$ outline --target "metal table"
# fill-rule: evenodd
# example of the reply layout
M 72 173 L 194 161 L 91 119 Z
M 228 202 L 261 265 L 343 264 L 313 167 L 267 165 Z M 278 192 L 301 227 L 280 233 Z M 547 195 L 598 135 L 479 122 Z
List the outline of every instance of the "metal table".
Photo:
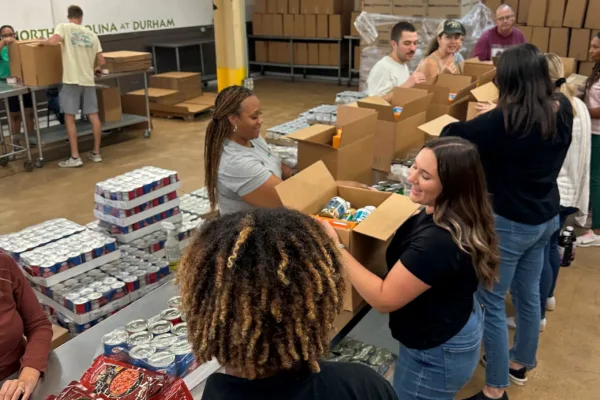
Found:
M 180 53 L 180 49 L 186 47 L 192 47 L 199 46 L 200 62 L 202 80 L 206 85 L 208 81 L 216 79 L 216 75 L 205 75 L 205 71 L 203 45 L 215 43 L 214 38 L 188 40 L 177 42 L 172 42 L 154 43 L 149 45 L 152 49 L 155 72 L 158 73 L 158 67 L 156 51 L 157 48 L 175 49 L 175 53 L 177 70 L 179 73 L 181 70 Z
M 9 132 L 10 143 L 7 145 L 5 139 L 3 130 L 0 128 L 0 147 L 2 147 L 4 154 L 0 155 L 0 165 L 6 166 L 10 158 L 23 153 L 27 153 L 27 159 L 24 164 L 25 170 L 29 172 L 33 171 L 33 166 L 29 142 L 29 137 L 27 129 L 26 118 L 23 100 L 23 95 L 29 92 L 26 86 L 9 84 L 3 81 L 0 81 L 0 99 L 4 99 L 4 102 L 7 113 L 7 117 Z M 20 110 L 24 131 L 25 147 L 15 145 L 14 140 L 12 126 L 12 121 L 10 116 L 8 98 L 12 97 L 17 96 L 19 100 Z M 7 151 L 7 146 L 10 147 L 12 151 Z
M 50 355 L 45 375 L 40 381 L 33 394 L 32 399 L 42 399 L 51 394 L 58 395 L 67 384 L 74 380 L 79 380 L 84 371 L 89 368 L 94 358 L 102 352 L 101 340 L 104 334 L 123 326 L 129 321 L 142 318 L 146 319 L 151 318 L 167 306 L 168 299 L 178 294 L 176 287 L 173 283 L 168 283 L 143 297 L 100 323 L 54 350 Z M 371 308 L 364 303 L 354 312 L 341 312 L 336 321 L 336 326 L 339 330 L 333 333 L 332 347 L 336 345 L 364 316 Z M 201 399 L 204 386 L 204 382 L 191 390 L 195 399 Z
M 354 55 L 353 48 L 353 43 L 356 41 L 360 41 L 361 39 L 360 37 L 348 36 L 344 36 L 344 38 L 348 40 L 349 46 L 349 58 L 348 75 L 348 79 L 347 86 L 351 86 L 353 74 L 357 74 L 360 73 L 360 69 L 357 69 L 353 68 L 353 59 Z
M 118 129 L 147 121 L 147 128 L 144 133 L 144 137 L 150 138 L 152 130 L 148 92 L 148 73 L 154 71 L 151 69 L 146 71 L 135 71 L 118 73 L 103 75 L 96 77 L 97 84 L 111 80 L 116 80 L 117 85 L 120 89 L 120 78 L 138 75 L 142 74 L 144 78 L 144 84 L 146 108 L 146 116 L 123 114 L 121 121 L 103 123 L 102 126 L 103 131 Z M 46 145 L 67 140 L 66 128 L 61 125 L 53 126 L 41 129 L 39 124 L 36 92 L 59 86 L 60 84 L 55 85 L 33 86 L 26 87 L 31 91 L 35 123 L 35 136 L 32 135 L 29 140 L 38 146 L 39 157 L 35 164 L 36 167 L 40 168 L 44 165 L 43 146 Z M 90 122 L 80 120 L 76 122 L 78 137 L 89 135 L 93 133 Z M 97 87 L 104 87 L 101 84 Z
M 247 35 L 248 39 L 262 40 L 267 41 L 278 41 L 289 42 L 290 46 L 290 64 L 282 63 L 260 62 L 253 61 L 248 63 L 251 65 L 256 65 L 261 67 L 261 74 L 264 74 L 264 67 L 266 66 L 290 68 L 290 76 L 292 81 L 294 81 L 294 71 L 296 68 L 303 69 L 303 75 L 306 79 L 306 69 L 338 70 L 338 84 L 341 85 L 342 65 L 342 41 L 345 39 L 339 38 L 305 38 L 295 37 L 273 36 Z M 310 42 L 325 42 L 338 43 L 338 66 L 311 65 L 294 65 L 294 43 L 301 43 Z

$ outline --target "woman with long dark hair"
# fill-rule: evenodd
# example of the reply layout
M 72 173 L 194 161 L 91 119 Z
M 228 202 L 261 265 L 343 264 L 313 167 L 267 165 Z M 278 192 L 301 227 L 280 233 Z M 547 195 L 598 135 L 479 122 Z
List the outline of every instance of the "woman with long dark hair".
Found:
M 482 361 L 486 366 L 486 384 L 483 390 L 470 399 L 508 399 L 505 389 L 510 380 L 522 386 L 527 381 L 526 370 L 535 367 L 540 325 L 540 278 L 544 261 L 545 248 L 551 236 L 559 227 L 559 195 L 557 180 L 572 138 L 573 110 L 571 103 L 564 95 L 555 91 L 555 86 L 550 78 L 548 64 L 543 54 L 532 44 L 524 44 L 506 50 L 498 60 L 496 81 L 499 91 L 498 106 L 470 121 L 451 124 L 442 132 L 442 136 L 460 136 L 476 144 L 480 153 L 492 200 L 500 252 L 499 280 L 491 288 L 479 287 L 478 297 L 485 307 L 485 328 L 483 340 L 486 353 Z M 516 320 L 517 326 L 513 348 L 509 353 L 508 332 L 506 323 L 505 296 L 510 288 L 516 308 Z
M 462 65 L 464 61 L 460 51 L 464 37 L 466 34 L 466 30 L 463 24 L 456 20 L 444 20 L 438 26 L 436 32 L 436 37 L 432 41 L 427 51 L 427 56 L 415 70 L 424 74 L 426 83 L 433 84 L 438 76 L 443 73 L 458 74 L 462 73 Z
M 408 176 L 412 186 L 409 199 L 423 206 L 420 212 L 410 218 L 398 229 L 387 250 L 388 275 L 383 279 L 372 273 L 343 249 L 342 254 L 348 276 L 353 285 L 367 303 L 380 312 L 389 313 L 392 336 L 400 342 L 400 349 L 394 377 L 394 387 L 401 400 L 454 399 L 457 392 L 470 380 L 478 362 L 483 331 L 482 306 L 473 298 L 478 286 L 491 287 L 496 277 L 496 269 L 499 260 L 491 205 L 488 198 L 484 174 L 477 150 L 469 141 L 458 138 L 444 138 L 427 143 L 417 156 Z M 328 223 L 322 226 L 341 248 L 338 236 Z

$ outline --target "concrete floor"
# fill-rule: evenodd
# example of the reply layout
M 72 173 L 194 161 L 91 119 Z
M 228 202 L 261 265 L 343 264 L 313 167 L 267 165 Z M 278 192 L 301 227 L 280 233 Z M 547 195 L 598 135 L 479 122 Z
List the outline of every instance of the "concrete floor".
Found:
M 48 161 L 46 166 L 31 173 L 19 172 L 22 161 L 0 170 L 0 234 L 12 232 L 52 218 L 65 217 L 83 224 L 93 220 L 93 195 L 95 183 L 139 167 L 150 165 L 177 170 L 182 181 L 182 193 L 190 192 L 203 186 L 203 152 L 205 129 L 210 117 L 198 117 L 196 122 L 154 119 L 154 131 L 151 139 L 143 139 L 141 131 L 123 133 L 107 139 L 102 151 L 104 162 L 100 164 L 85 163 L 84 167 L 73 170 L 58 169 L 55 161 Z M 562 268 L 556 293 L 557 303 L 556 311 L 548 313 L 548 327 L 542 334 L 538 355 L 539 367 L 530 374 L 530 383 L 524 387 L 513 386 L 509 389 L 510 399 L 523 400 L 537 399 L 552 400 L 577 399 L 575 400 L 600 399 L 595 382 L 600 382 L 600 292 L 597 285 L 600 280 L 599 251 L 595 249 L 578 249 L 575 264 L 569 268 Z M 332 104 L 335 93 L 347 88 L 331 84 L 280 81 L 271 79 L 255 81 L 256 94 L 260 97 L 264 113 L 264 129 L 295 118 L 303 111 L 321 104 Z M 484 370 L 479 366 L 471 384 L 461 394 L 468 395 L 476 392 L 484 383 Z M 66 146 L 46 155 L 47 160 L 53 152 L 54 157 L 67 156 Z M 379 326 L 374 331 L 374 335 L 385 335 L 385 330 Z M 387 324 L 387 317 L 372 319 Z M 82 147 L 89 149 L 91 145 L 87 141 Z

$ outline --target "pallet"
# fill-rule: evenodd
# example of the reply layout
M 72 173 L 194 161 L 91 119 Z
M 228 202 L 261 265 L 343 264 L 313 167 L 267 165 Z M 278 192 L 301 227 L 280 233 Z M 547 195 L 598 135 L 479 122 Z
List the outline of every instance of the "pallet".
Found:
M 184 121 L 191 122 L 195 121 L 196 117 L 206 113 L 212 112 L 212 107 L 201 111 L 196 112 L 184 113 L 171 112 L 159 111 L 151 111 L 151 115 L 154 117 L 171 119 L 176 118 L 183 119 Z

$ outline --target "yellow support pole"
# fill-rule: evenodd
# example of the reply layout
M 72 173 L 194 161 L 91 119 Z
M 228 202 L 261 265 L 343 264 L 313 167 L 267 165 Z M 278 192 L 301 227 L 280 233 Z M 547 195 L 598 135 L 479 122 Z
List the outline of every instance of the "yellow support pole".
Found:
M 246 62 L 247 58 L 246 37 L 246 28 L 244 6 L 244 0 L 214 0 L 214 4 L 216 8 L 214 11 L 214 29 L 216 48 L 218 91 L 232 85 L 241 85 L 247 75 Z

